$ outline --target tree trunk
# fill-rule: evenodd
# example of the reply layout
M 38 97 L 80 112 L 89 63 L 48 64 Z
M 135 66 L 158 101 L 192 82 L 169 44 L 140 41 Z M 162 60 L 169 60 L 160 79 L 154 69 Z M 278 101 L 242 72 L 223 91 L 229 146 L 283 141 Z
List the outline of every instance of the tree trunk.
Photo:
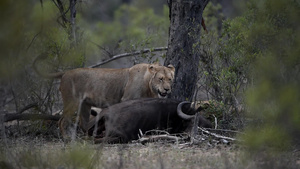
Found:
M 171 97 L 176 99 L 183 100 L 192 100 L 197 80 L 198 69 L 200 56 L 192 50 L 199 47 L 199 41 L 201 26 L 202 17 L 203 11 L 209 0 L 169 0 L 169 7 L 170 11 L 169 15 L 170 19 L 169 38 L 168 43 L 168 51 L 164 65 L 172 64 L 176 69 L 174 82 Z
M 76 21 L 75 23 L 76 19 L 75 21 L 76 17 L 76 0 L 70 0 L 70 23 L 71 27 L 70 34 L 70 38 L 72 42 L 72 44 L 71 42 L 72 46 L 75 46 L 76 44 Z

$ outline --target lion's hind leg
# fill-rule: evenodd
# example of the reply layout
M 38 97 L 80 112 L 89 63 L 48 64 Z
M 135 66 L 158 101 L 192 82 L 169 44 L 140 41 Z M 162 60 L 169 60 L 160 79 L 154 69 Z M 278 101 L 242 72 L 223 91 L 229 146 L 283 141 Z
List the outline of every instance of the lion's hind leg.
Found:
M 81 128 L 84 132 L 86 136 L 88 135 L 89 125 L 90 119 L 91 109 L 91 105 L 84 100 L 85 101 L 82 101 L 80 108 L 80 126 Z

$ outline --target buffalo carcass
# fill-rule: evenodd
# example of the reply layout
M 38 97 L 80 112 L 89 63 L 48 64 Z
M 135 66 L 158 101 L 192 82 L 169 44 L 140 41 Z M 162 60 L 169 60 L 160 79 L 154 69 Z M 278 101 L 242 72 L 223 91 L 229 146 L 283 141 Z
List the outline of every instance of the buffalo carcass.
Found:
M 113 105 L 103 110 L 100 114 L 97 125 L 97 135 L 101 137 L 96 139 L 94 143 L 99 143 L 103 142 L 110 143 L 125 143 L 138 139 L 139 129 L 144 133 L 147 131 L 155 129 L 163 130 L 167 130 L 171 134 L 184 132 L 193 125 L 193 120 L 196 114 L 201 108 L 197 110 L 193 109 L 190 102 L 185 101 L 183 102 L 171 99 L 148 98 L 144 99 L 132 100 Z M 204 127 L 211 128 L 212 126 L 210 122 L 201 116 L 198 125 Z M 95 124 L 95 120 L 90 122 L 91 126 Z M 90 134 L 92 134 L 93 128 L 90 128 Z

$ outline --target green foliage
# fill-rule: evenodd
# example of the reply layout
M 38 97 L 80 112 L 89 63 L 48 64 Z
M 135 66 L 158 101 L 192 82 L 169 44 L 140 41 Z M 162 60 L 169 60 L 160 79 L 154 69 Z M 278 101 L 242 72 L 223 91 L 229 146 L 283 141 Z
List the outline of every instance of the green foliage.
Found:
M 299 139 L 300 125 L 300 109 L 299 105 L 300 99 L 299 92 L 300 94 L 300 53 L 299 49 L 300 43 L 299 30 L 300 3 L 293 1 L 275 1 L 267 0 L 261 1 L 253 0 L 248 3 L 248 8 L 243 15 L 223 22 L 223 30 L 221 36 L 214 32 L 203 36 L 200 50 L 201 58 L 200 75 L 202 78 L 200 84 L 204 84 L 208 87 L 208 91 L 214 90 L 213 98 L 223 102 L 227 105 L 236 105 L 236 100 L 243 104 L 243 89 L 247 89 L 246 96 L 246 102 L 249 109 L 248 121 L 254 121 L 250 125 L 244 137 L 247 147 L 253 152 L 269 149 L 279 151 L 285 150 L 295 145 L 299 145 Z M 228 117 L 226 120 L 231 121 Z
M 78 37 L 79 42 L 76 47 L 72 48 L 69 38 L 68 29 L 61 27 L 57 21 L 60 15 L 56 6 L 50 1 L 45 1 L 41 6 L 41 2 L 34 2 L 23 4 L 23 2 L 19 1 L 12 3 L 4 1 L 6 5 L 0 7 L 3 8 L 1 16 L 1 23 L 6 26 L 1 26 L 1 45 L 1 65 L 1 77 L 4 77 L 10 74 L 9 72 L 15 72 L 18 74 L 22 74 L 27 65 L 31 65 L 32 60 L 39 54 L 47 51 L 51 57 L 57 59 L 55 65 L 63 64 L 71 65 L 74 67 L 82 66 L 83 62 L 83 44 L 79 44 L 84 41 Z M 14 12 L 8 12 L 10 11 L 16 11 Z
M 141 49 L 167 45 L 168 33 L 169 20 L 168 19 L 168 7 L 164 5 L 163 12 L 163 16 L 154 13 L 153 9 L 149 8 L 143 9 L 137 7 L 133 5 L 122 5 L 115 11 L 113 20 L 110 22 L 98 21 L 96 28 L 88 32 L 89 40 L 104 48 L 111 54 L 118 54 L 124 52 L 136 51 Z M 98 47 L 92 44 L 88 46 L 89 56 L 99 52 Z
M 222 25 L 222 21 L 225 19 L 223 14 L 222 12 L 222 8 L 221 4 L 217 3 L 216 4 L 211 2 L 209 2 L 206 7 L 203 13 L 203 17 L 205 21 L 205 24 L 209 32 L 218 32 L 218 34 L 221 30 Z
M 242 37 L 241 43 L 232 43 L 237 45 L 242 44 L 244 56 L 254 58 L 251 64 L 251 75 L 253 78 L 253 84 L 247 91 L 247 103 L 249 107 L 249 117 L 254 120 L 254 124 L 250 125 L 247 133 L 245 137 L 246 143 L 250 150 L 254 151 L 264 149 L 277 150 L 281 151 L 296 145 L 299 146 L 299 137 L 300 127 L 300 105 L 300 71 L 299 67 L 300 61 L 300 53 L 299 49 L 300 43 L 300 26 L 299 22 L 300 16 L 300 3 L 289 0 L 285 1 L 275 0 L 268 0 L 260 1 L 252 0 L 248 6 L 248 10 L 243 17 L 233 20 L 234 25 L 240 23 L 239 27 L 243 36 Z
M 249 65 L 252 59 L 250 56 L 245 56 L 246 51 L 245 42 L 247 30 L 243 27 L 246 25 L 240 22 L 245 22 L 244 18 L 240 17 L 235 20 L 224 20 L 224 17 L 221 11 L 222 8 L 220 4 L 216 3 L 209 3 L 206 8 L 203 15 L 205 19 L 208 29 L 209 34 L 202 33 L 199 43 L 201 45 L 194 45 L 195 47 L 200 46 L 194 50 L 199 54 L 200 58 L 199 75 L 200 79 L 198 83 L 199 90 L 206 91 L 208 98 L 215 100 L 224 105 L 221 115 L 218 115 L 219 127 L 235 129 L 241 128 L 244 124 L 242 117 L 240 115 L 240 105 L 244 103 L 243 97 L 243 92 L 247 84 Z
M 67 24 L 61 25 L 62 19 L 62 15 L 53 1 L 33 1 L 25 5 L 21 2 L 12 3 L 4 0 L 1 4 L 1 22 L 6 23 L 1 26 L 1 61 L 0 76 L 7 78 L 10 73 L 22 73 L 24 66 L 30 64 L 35 57 L 41 53 L 46 52 L 49 54 L 49 61 L 42 67 L 46 69 L 45 71 L 55 71 L 58 69 L 67 69 L 84 66 L 86 60 L 100 55 L 104 50 L 99 51 L 98 47 L 91 42 L 96 43 L 112 54 L 117 54 L 134 50 L 138 50 L 155 46 L 166 46 L 168 35 L 168 7 L 164 6 L 159 14 L 154 13 L 154 10 L 148 7 L 140 8 L 133 5 L 124 5 L 117 7 L 120 2 L 113 2 L 116 9 L 112 21 L 99 21 L 95 27 L 82 16 L 78 5 L 76 20 L 77 27 L 76 47 L 70 38 L 70 25 Z M 62 2 L 66 10 L 68 5 L 66 0 Z M 66 11 L 65 16 L 70 17 L 70 11 Z
M 50 81 L 41 80 L 32 70 L 32 62 L 40 53 L 48 53 L 49 56 L 46 61 L 39 64 L 39 68 L 43 71 L 54 72 L 60 69 L 65 69 L 84 66 L 85 60 L 85 55 L 84 51 L 85 47 L 84 40 L 79 34 L 77 40 L 77 44 L 73 45 L 69 35 L 69 28 L 62 27 L 57 21 L 60 16 L 59 10 L 52 1 L 35 1 L 25 2 L 18 0 L 13 2 L 4 0 L 0 5 L 0 20 L 2 24 L 0 28 L 0 40 L 1 44 L 0 49 L 0 72 L 1 92 L 3 86 L 10 89 L 2 98 L 4 100 L 1 106 L 2 111 L 8 111 L 11 113 L 18 111 L 27 105 L 33 103 L 38 103 L 40 107 L 39 112 L 52 113 L 54 103 L 58 102 L 59 97 L 57 97 L 58 91 L 54 84 Z
M 299 138 L 298 134 L 300 130 L 300 109 L 299 105 L 300 99 L 299 92 L 300 94 L 300 67 L 299 69 L 300 59 L 299 20 L 300 12 L 299 3 L 294 1 L 273 1 L 269 0 L 259 1 L 254 0 L 247 3 L 248 8 L 245 10 L 244 15 L 223 22 L 223 29 L 221 35 L 216 31 L 210 31 L 210 33 L 202 36 L 201 47 L 198 51 L 201 57 L 200 70 L 199 76 L 201 77 L 199 84 L 205 88 L 212 98 L 223 102 L 227 108 L 227 113 L 223 114 L 224 120 L 231 123 L 229 127 L 237 127 L 245 125 L 246 120 L 251 122 L 244 138 L 249 150 L 266 150 L 268 146 L 273 150 L 280 151 L 290 148 L 294 145 L 299 145 Z M 246 118 L 237 111 L 231 113 L 231 110 L 238 110 L 238 105 L 242 103 L 247 103 L 247 107 L 249 112 Z M 209 4 L 207 8 L 213 11 L 218 9 L 218 5 Z M 204 14 L 207 16 L 206 20 L 210 20 L 211 15 Z M 234 118 L 242 124 L 232 121 Z M 243 96 L 246 90 L 246 97 Z
M 270 150 L 271 147 L 272 152 L 277 152 L 277 153 L 285 150 L 290 147 L 290 137 L 286 132 L 286 131 L 278 126 L 274 125 L 267 124 L 262 127 L 261 126 L 257 127 L 250 128 L 246 130 L 246 134 L 244 137 L 245 143 L 249 148 L 250 153 L 256 153 L 259 151 L 263 151 Z
M 24 36 L 24 32 L 23 29 L 25 28 L 26 20 L 29 18 L 24 14 L 28 12 L 28 6 L 30 5 L 22 1 L 18 3 L 13 2 L 8 0 L 3 0 L 0 4 L 0 20 L 1 24 L 0 31 L 0 44 L 1 42 L 0 51 L 0 78 L 9 78 L 10 75 L 14 75 L 19 73 L 18 66 L 26 59 L 21 59 L 16 56 L 24 46 L 23 40 Z M 17 12 L 11 12 L 15 10 Z

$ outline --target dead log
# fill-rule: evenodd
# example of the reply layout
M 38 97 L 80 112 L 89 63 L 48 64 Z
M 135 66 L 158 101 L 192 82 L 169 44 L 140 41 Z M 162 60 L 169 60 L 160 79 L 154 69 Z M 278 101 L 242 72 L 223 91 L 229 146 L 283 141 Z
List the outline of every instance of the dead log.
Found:
M 61 116 L 60 115 L 56 115 L 40 114 L 24 114 L 14 113 L 12 114 L 5 114 L 1 117 L 3 120 L 3 122 L 7 122 L 15 120 L 48 120 L 57 121 L 59 120 Z

